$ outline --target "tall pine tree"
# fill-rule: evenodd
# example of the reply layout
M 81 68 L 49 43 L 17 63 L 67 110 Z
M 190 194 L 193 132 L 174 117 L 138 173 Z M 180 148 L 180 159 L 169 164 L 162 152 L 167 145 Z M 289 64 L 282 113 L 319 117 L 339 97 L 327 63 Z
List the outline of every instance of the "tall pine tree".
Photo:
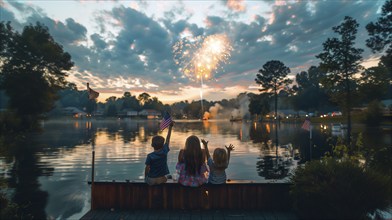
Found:
M 333 95 L 343 94 L 345 97 L 345 102 L 340 102 L 341 107 L 343 108 L 347 118 L 347 138 L 346 142 L 347 146 L 351 147 L 351 111 L 352 107 L 351 96 L 352 91 L 351 86 L 357 79 L 353 78 L 353 75 L 357 73 L 363 68 L 360 64 L 362 58 L 361 54 L 364 50 L 354 47 L 357 31 L 359 25 L 354 18 L 346 16 L 341 24 L 332 28 L 334 32 L 340 35 L 340 38 L 328 38 L 323 44 L 323 52 L 316 56 L 321 60 L 320 67 L 327 72 L 327 77 L 324 83 L 332 89 Z

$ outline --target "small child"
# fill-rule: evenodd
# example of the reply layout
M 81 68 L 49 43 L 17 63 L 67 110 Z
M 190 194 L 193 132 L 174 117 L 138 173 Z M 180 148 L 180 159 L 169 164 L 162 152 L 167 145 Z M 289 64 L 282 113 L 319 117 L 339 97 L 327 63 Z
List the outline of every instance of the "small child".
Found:
M 203 139 L 201 140 L 205 148 L 205 152 L 207 157 L 207 164 L 209 165 L 210 171 L 208 182 L 208 183 L 215 184 L 222 184 L 226 183 L 227 178 L 225 170 L 228 166 L 230 158 L 230 153 L 233 149 L 234 151 L 234 146 L 230 143 L 229 147 L 225 146 L 226 150 L 222 148 L 217 148 L 215 149 L 213 154 L 213 158 L 211 158 L 208 148 L 208 142 Z
M 169 173 L 167 162 L 167 155 L 170 150 L 169 145 L 171 134 L 172 128 L 175 122 L 171 122 L 169 126 L 167 135 L 166 140 L 161 136 L 153 136 L 151 145 L 154 149 L 154 151 L 148 154 L 146 160 L 145 165 L 145 182 L 150 185 L 154 185 L 163 183 L 167 182 L 167 177 L 166 177 Z

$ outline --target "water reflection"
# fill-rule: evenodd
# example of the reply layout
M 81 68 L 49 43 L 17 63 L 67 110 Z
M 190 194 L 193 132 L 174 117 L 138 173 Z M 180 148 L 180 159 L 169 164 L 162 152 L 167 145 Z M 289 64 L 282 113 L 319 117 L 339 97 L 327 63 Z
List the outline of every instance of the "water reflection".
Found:
M 90 190 L 87 181 L 91 180 L 92 148 L 95 147 L 95 180 L 111 180 L 142 179 L 145 159 L 147 154 L 153 150 L 150 145 L 151 138 L 157 134 L 165 136 L 167 131 L 159 132 L 159 121 L 153 120 L 144 121 L 122 120 L 93 120 L 77 120 L 49 121 L 45 122 L 42 133 L 38 133 L 28 137 L 23 141 L 16 142 L 11 145 L 1 146 L 0 155 L 0 174 L 9 180 L 10 186 L 14 191 L 14 200 L 24 208 L 26 216 L 33 216 L 40 219 L 79 219 L 90 207 Z M 171 172 L 175 170 L 178 152 L 184 146 L 185 140 L 189 135 L 196 135 L 209 141 L 210 150 L 230 144 L 236 147 L 232 155 L 229 167 L 226 171 L 229 179 L 248 179 L 260 181 L 267 181 L 279 179 L 283 180 L 290 174 L 290 170 L 297 162 L 285 160 L 287 157 L 276 158 L 276 149 L 271 142 L 274 138 L 274 125 L 266 123 L 215 121 L 178 121 L 173 129 L 171 141 L 171 150 L 168 156 L 168 165 Z M 282 123 L 279 128 L 279 142 L 283 144 L 292 144 L 294 150 L 299 152 L 304 161 L 310 158 L 309 132 L 300 128 L 301 124 L 286 124 Z M 314 127 L 312 142 L 312 158 L 318 158 L 326 152 L 330 151 L 337 137 L 332 136 L 329 125 L 319 125 Z M 363 139 L 364 145 L 373 147 L 391 145 L 390 135 L 387 131 L 373 129 L 367 130 L 362 126 L 353 126 L 353 132 L 364 131 Z
M 267 144 L 263 144 L 263 148 L 261 151 L 261 153 L 256 165 L 257 171 L 259 176 L 263 177 L 267 180 L 272 179 L 283 179 L 289 176 L 290 173 L 297 164 L 297 161 L 293 161 L 296 159 L 294 156 L 295 149 L 293 149 L 291 144 L 286 145 L 277 147 L 275 146 L 272 147 L 272 142 L 268 140 Z

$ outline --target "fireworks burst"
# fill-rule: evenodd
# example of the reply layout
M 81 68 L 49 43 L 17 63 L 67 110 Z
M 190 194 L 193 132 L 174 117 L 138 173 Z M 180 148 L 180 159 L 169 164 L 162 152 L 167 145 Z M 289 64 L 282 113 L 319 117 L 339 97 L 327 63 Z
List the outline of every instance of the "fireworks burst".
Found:
M 173 46 L 174 60 L 176 64 L 180 66 L 180 71 L 184 73 L 184 75 L 193 80 L 203 80 L 203 78 L 207 79 L 211 78 L 214 73 L 223 68 L 220 64 L 227 63 L 230 56 L 230 53 L 233 49 L 227 36 L 223 34 L 218 34 L 205 37 L 185 38 L 177 43 Z

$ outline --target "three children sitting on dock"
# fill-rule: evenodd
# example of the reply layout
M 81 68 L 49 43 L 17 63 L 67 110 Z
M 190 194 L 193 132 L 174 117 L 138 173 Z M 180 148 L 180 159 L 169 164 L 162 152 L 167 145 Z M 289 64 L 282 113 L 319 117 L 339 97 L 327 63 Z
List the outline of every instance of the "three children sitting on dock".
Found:
M 178 157 L 178 162 L 176 166 L 179 175 L 178 179 L 178 183 L 185 186 L 197 187 L 208 182 L 212 184 L 221 184 L 226 183 L 227 178 L 225 170 L 228 166 L 230 158 L 230 152 L 235 149 L 231 143 L 229 147 L 225 146 L 226 150 L 223 148 L 217 148 L 214 150 L 213 157 L 211 158 L 208 147 L 208 140 L 200 139 L 204 146 L 204 153 L 201 147 L 200 140 L 197 136 L 191 135 L 186 139 L 185 148 L 180 150 Z M 172 122 L 169 127 L 166 140 L 161 136 L 154 136 L 151 144 L 155 151 L 147 155 L 145 171 L 145 182 L 150 185 L 154 185 L 167 182 L 167 177 L 169 173 L 167 162 L 167 155 L 170 150 L 169 145 L 171 133 L 174 122 Z

